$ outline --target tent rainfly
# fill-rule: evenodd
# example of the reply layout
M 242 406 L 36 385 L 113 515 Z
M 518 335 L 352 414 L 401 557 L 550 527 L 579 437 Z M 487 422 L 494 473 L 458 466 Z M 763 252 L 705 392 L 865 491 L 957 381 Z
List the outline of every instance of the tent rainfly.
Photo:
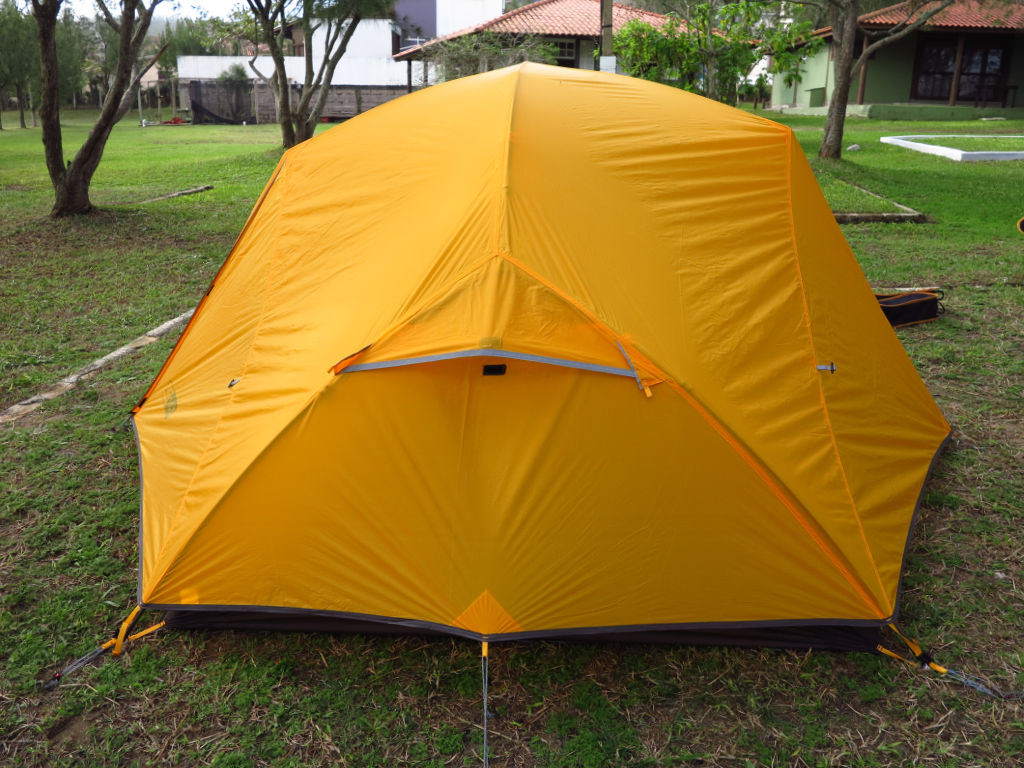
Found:
M 143 470 L 139 602 L 168 612 L 169 625 L 295 627 L 451 634 L 483 641 L 584 636 L 873 649 L 881 629 L 897 615 L 902 561 L 926 476 L 951 431 L 880 310 L 789 128 L 682 91 L 629 77 L 526 64 L 429 88 L 376 108 L 285 153 L 213 284 L 134 415 Z

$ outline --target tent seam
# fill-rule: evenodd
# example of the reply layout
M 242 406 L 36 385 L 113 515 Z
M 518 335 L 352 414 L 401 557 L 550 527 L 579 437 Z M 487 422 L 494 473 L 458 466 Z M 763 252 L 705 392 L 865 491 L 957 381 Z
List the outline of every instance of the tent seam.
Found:
M 385 342 L 405 327 L 415 318 L 423 312 L 434 306 L 447 295 L 461 282 L 472 276 L 491 261 L 502 256 L 498 250 L 474 262 L 461 273 L 442 285 L 407 313 L 397 322 L 375 339 L 355 352 L 342 357 L 339 362 L 331 368 L 336 375 L 341 373 L 359 357 L 373 348 Z
M 330 377 L 319 389 L 312 393 L 297 411 L 282 427 L 258 452 L 247 465 L 224 490 L 213 504 L 199 523 L 192 531 L 154 583 L 159 583 L 182 559 L 188 547 L 209 521 L 219 506 L 251 470 L 257 461 L 263 456 L 279 441 L 286 431 L 300 419 L 319 399 L 329 387 L 338 380 L 334 377 Z
M 137 413 L 141 405 L 152 393 L 161 379 L 195 323 L 197 318 L 222 274 L 231 260 L 240 241 L 249 228 L 252 221 L 259 210 L 284 167 L 286 157 L 282 157 L 274 174 L 264 189 L 223 262 L 211 281 L 207 289 L 157 375 L 131 413 Z
M 667 373 L 637 350 L 629 341 L 573 297 L 563 291 L 547 279 L 508 253 L 500 249 L 495 254 L 539 283 L 568 304 L 594 325 L 602 335 L 619 346 L 621 352 L 627 347 L 633 354 L 626 356 L 627 362 L 632 365 L 631 357 L 636 357 L 642 360 L 644 367 L 662 377 L 659 381 L 666 381 L 670 379 Z
M 885 588 L 880 575 L 875 558 L 867 538 L 838 445 L 821 377 L 817 378 L 819 399 L 833 450 L 851 510 L 883 598 L 887 600 Z M 792 168 L 793 164 L 793 133 L 789 130 L 787 138 L 787 188 L 789 223 L 795 268 L 810 351 L 812 364 L 817 364 L 817 353 L 815 345 L 805 284 L 800 263 L 798 243 L 796 234 L 794 213 Z M 871 600 L 877 609 L 882 609 L 876 602 Z M 893 607 L 888 605 L 890 613 Z
M 769 488 L 823 552 L 859 596 L 871 607 L 880 612 L 877 603 L 847 568 L 842 563 L 821 536 L 801 513 L 795 502 L 791 500 L 769 473 L 733 435 L 703 406 L 684 388 L 672 379 L 666 382 L 681 395 L 754 471 Z
M 360 350 L 343 358 L 333 369 L 336 376 L 346 370 L 337 366 L 343 363 L 350 364 L 361 357 L 360 353 L 382 343 L 406 326 L 417 315 L 434 305 L 461 282 L 474 274 L 492 260 L 501 256 L 501 252 L 494 252 L 476 261 L 463 272 L 440 287 L 404 318 L 374 341 Z M 187 546 L 207 521 L 210 515 L 246 473 L 244 469 L 213 504 L 207 514 L 175 554 L 173 559 L 154 581 L 159 582 L 180 560 Z M 332 377 L 325 385 L 311 395 L 296 413 L 266 445 L 254 457 L 253 462 L 264 454 L 277 440 L 322 394 L 336 378 Z M 192 486 L 224 415 L 222 409 L 203 454 L 197 463 L 191 479 L 182 496 L 182 501 L 175 515 L 175 522 L 179 516 L 189 490 Z M 250 358 L 258 333 L 258 328 L 249 349 Z M 270 279 L 268 276 L 268 288 L 264 295 L 264 310 L 265 310 Z M 247 357 L 242 374 L 250 361 Z M 140 601 L 142 592 L 140 579 Z M 261 318 L 265 312 L 261 309 Z
M 167 530 L 171 532 L 181 516 L 188 495 L 196 480 L 223 421 L 227 410 L 235 400 L 235 391 L 229 387 L 229 400 L 219 411 L 218 417 L 200 457 L 196 464 L 188 484 L 185 488 L 173 519 Z M 257 339 L 264 324 L 274 275 L 278 268 L 280 259 L 273 260 L 269 268 L 263 291 L 263 299 L 257 323 L 249 343 L 249 347 L 238 378 L 244 377 L 252 358 Z M 170 569 L 177 561 L 181 553 L 205 521 L 205 517 L 175 555 L 173 560 L 163 569 L 154 582 L 158 582 L 167 575 Z M 223 493 L 217 503 L 224 498 Z M 266 449 L 265 445 L 260 454 Z
M 908 527 L 898 574 L 898 582 L 897 591 L 893 606 L 893 612 L 890 620 L 894 621 L 899 614 L 903 587 L 903 576 L 906 569 L 907 561 L 913 536 L 925 495 L 928 483 L 933 474 L 937 464 L 947 446 L 953 438 L 953 432 L 951 427 L 933 455 L 920 487 L 912 516 Z
M 752 469 L 804 529 L 856 593 L 870 606 L 882 614 L 882 609 L 853 575 L 842 563 L 820 535 L 800 511 L 795 500 L 795 494 L 783 490 L 780 483 L 775 481 L 768 469 L 755 459 L 751 452 L 706 408 L 678 382 L 636 349 L 593 313 L 588 310 L 545 278 L 507 253 L 499 252 L 501 257 L 543 285 L 576 309 L 616 342 L 629 347 L 633 356 L 639 359 L 645 368 L 656 371 L 669 386 L 680 394 L 688 403 Z
M 499 188 L 499 203 L 496 207 L 491 247 L 494 252 L 500 251 L 501 231 L 503 216 L 503 212 L 507 214 L 510 167 L 511 138 L 517 103 L 519 88 L 522 76 L 522 65 L 520 65 L 515 73 L 512 97 L 509 102 L 507 127 L 502 144 L 502 175 Z
M 134 412 L 128 416 L 137 452 L 137 467 L 139 482 L 139 517 L 137 547 L 138 566 L 137 571 L 137 585 L 136 589 L 137 603 L 142 604 L 142 591 L 144 556 L 144 511 L 143 507 L 144 501 L 144 480 L 141 444 Z

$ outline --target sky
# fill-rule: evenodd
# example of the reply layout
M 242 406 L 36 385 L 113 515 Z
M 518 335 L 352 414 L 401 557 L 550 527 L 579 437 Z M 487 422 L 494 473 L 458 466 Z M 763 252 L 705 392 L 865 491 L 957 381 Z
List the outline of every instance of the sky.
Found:
M 244 3 L 244 0 L 163 0 L 157 7 L 156 16 L 167 18 L 183 18 L 187 17 L 194 18 L 204 15 L 211 17 L 226 17 L 233 8 Z M 76 15 L 85 16 L 93 16 L 96 12 L 96 7 L 93 0 L 65 0 L 65 7 L 70 7 Z M 107 0 L 107 6 L 113 12 L 120 6 L 117 0 Z

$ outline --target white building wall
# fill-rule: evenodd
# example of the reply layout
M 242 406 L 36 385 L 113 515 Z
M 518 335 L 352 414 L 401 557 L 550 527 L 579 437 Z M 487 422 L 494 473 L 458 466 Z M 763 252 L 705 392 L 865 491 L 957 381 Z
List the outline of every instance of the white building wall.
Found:
M 370 19 L 361 22 L 354 33 L 347 50 L 334 74 L 332 83 L 336 85 L 405 85 L 407 81 L 407 65 L 392 60 L 392 26 L 390 20 Z M 179 56 L 177 60 L 179 78 L 183 81 L 198 79 L 215 79 L 234 64 L 240 64 L 252 78 L 248 56 Z M 286 71 L 291 82 L 302 83 L 305 77 L 305 61 L 303 57 L 291 56 L 285 58 Z M 323 58 L 325 29 L 314 30 L 312 44 L 314 67 L 318 67 Z M 268 78 L 274 71 L 273 62 L 270 56 L 259 56 L 254 64 Z
M 392 36 L 395 29 L 389 19 L 366 19 L 360 22 L 336 71 L 332 83 L 351 85 L 405 85 L 407 81 L 406 65 L 392 60 Z M 322 27 L 315 30 L 312 37 L 312 46 L 314 67 L 323 59 L 326 30 Z M 304 62 L 295 78 L 289 66 L 289 73 L 298 83 L 304 80 Z
M 594 50 L 595 46 L 589 41 L 577 40 L 579 61 L 579 68 L 589 70 L 597 69 L 594 59 Z
M 243 68 L 250 79 L 255 77 L 250 66 L 251 56 L 179 56 L 177 60 L 179 81 L 216 79 L 233 65 L 238 64 Z M 286 71 L 290 82 L 302 82 L 304 75 L 304 59 L 300 57 L 285 57 Z M 256 58 L 253 64 L 258 71 L 268 78 L 274 74 L 274 64 L 270 55 L 263 55 Z
M 347 52 L 342 58 L 332 80 L 333 85 L 399 86 L 407 84 L 409 72 L 406 62 L 395 62 L 392 58 L 392 35 L 395 28 L 389 19 L 364 19 L 359 25 L 350 42 Z M 503 0 L 435 0 L 437 34 L 441 35 L 466 28 L 502 14 Z M 248 56 L 178 56 L 177 63 L 180 82 L 215 79 L 234 64 L 240 64 L 252 78 Z M 305 75 L 304 57 L 286 57 L 286 69 L 290 82 L 303 83 Z M 325 29 L 314 30 L 310 43 L 315 67 L 323 59 Z M 274 72 L 272 59 L 268 56 L 259 56 L 255 63 L 260 72 L 268 77 Z M 423 85 L 422 63 L 413 64 L 413 85 Z M 433 67 L 429 67 L 428 81 L 433 82 Z

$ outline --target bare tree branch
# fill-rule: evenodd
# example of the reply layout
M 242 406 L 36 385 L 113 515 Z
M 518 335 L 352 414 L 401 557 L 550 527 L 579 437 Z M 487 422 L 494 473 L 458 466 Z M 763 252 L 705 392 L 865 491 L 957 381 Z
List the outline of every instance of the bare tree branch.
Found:
M 340 42 L 327 63 L 326 71 L 322 71 L 324 76 L 320 83 L 313 109 L 309 111 L 307 119 L 307 134 L 311 136 L 317 119 L 322 112 L 326 101 L 336 68 L 346 51 L 352 37 L 362 18 L 360 14 L 356 13 L 349 19 L 347 24 L 340 21 L 337 25 L 337 30 L 344 28 L 344 33 Z
M 255 63 L 258 58 L 258 54 L 255 54 L 249 59 L 248 64 L 251 70 L 265 83 L 269 86 L 272 86 L 271 79 L 265 75 L 257 68 Z
M 114 18 L 103 0 L 95 0 L 95 1 L 101 12 L 107 24 L 116 32 L 120 35 L 120 26 Z
M 160 49 L 145 65 L 138 68 L 137 73 L 133 76 L 123 97 L 118 112 L 123 116 L 130 107 L 132 101 L 135 97 L 138 88 L 144 75 L 161 57 L 166 51 L 170 43 L 168 42 L 163 45 Z

